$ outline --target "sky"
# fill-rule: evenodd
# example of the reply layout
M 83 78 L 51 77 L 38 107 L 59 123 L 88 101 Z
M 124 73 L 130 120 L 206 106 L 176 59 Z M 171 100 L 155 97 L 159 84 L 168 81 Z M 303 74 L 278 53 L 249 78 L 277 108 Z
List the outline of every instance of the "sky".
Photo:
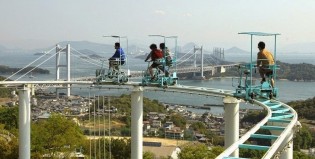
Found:
M 279 33 L 282 35 L 278 37 L 278 45 L 284 46 L 290 44 L 315 42 L 315 0 L 196 0 L 195 1 L 189 0 L 29 0 L 25 1 L 17 0 L 0 0 L 0 44 L 8 48 L 16 48 L 31 49 L 52 46 L 61 41 L 88 41 L 100 43 L 113 43 L 113 39 L 101 37 L 104 35 L 114 35 L 127 36 L 130 44 L 141 44 L 149 46 L 152 41 L 162 41 L 164 38 L 153 39 L 147 35 L 158 34 L 168 36 L 178 35 L 178 45 L 184 45 L 189 42 L 193 42 L 206 48 L 219 47 L 229 48 L 235 46 L 241 48 L 246 49 L 250 43 L 250 37 L 245 35 L 240 35 L 237 33 L 252 31 L 274 33 Z M 272 43 L 273 38 L 267 37 L 254 38 L 254 42 L 262 40 Z

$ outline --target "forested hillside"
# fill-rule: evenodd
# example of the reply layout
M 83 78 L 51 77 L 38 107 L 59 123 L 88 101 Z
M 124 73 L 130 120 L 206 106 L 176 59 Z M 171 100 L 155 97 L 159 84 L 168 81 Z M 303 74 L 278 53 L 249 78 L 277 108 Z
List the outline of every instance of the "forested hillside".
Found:
M 10 97 L 12 89 L 11 91 L 11 89 L 2 87 L 2 85 L 0 85 L 0 98 L 3 98 Z M 0 76 L 0 81 L 2 81 L 6 78 L 5 77 Z
M 287 104 L 292 107 L 298 114 L 300 119 L 304 119 L 303 118 L 310 120 L 315 120 L 315 115 L 314 117 L 315 111 L 315 97 L 305 100 L 297 101 L 292 101 Z
M 295 64 L 284 63 L 279 61 L 277 61 L 277 65 L 278 65 L 280 69 L 277 70 L 277 74 L 276 78 L 279 79 L 287 79 L 291 81 L 315 81 L 315 65 L 305 63 Z M 215 77 L 224 77 L 235 76 L 239 76 L 239 72 L 237 67 L 225 71 L 227 72 L 223 73 L 218 73 L 213 76 Z M 253 77 L 255 77 L 259 78 L 259 74 L 258 70 L 257 70 L 253 72 Z
M 24 73 L 22 74 L 29 72 L 31 69 L 32 71 L 30 72 L 37 74 L 35 73 L 42 74 L 49 74 L 49 70 L 39 68 L 35 68 L 35 70 L 34 67 L 28 67 L 19 72 L 20 73 Z M 8 66 L 2 65 L 0 65 L 0 73 L 3 74 L 11 74 L 16 72 L 20 70 L 22 68 L 12 68 Z M 34 70 L 32 70 L 33 68 Z

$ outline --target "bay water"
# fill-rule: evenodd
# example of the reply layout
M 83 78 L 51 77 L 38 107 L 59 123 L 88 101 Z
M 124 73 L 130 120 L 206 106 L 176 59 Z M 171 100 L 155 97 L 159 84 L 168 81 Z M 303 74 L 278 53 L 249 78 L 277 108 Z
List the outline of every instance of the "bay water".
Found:
M 208 97 L 204 96 L 179 93 L 155 92 L 148 91 L 144 92 L 144 96 L 151 99 L 155 99 L 165 103 L 170 103 L 197 106 L 202 106 L 205 104 L 209 104 L 222 105 L 222 98 Z M 285 80 L 276 80 L 276 85 L 279 89 L 279 94 L 278 99 L 283 102 L 287 102 L 297 100 L 304 100 L 315 96 L 315 82 L 296 82 Z M 178 84 L 182 85 L 202 87 L 223 89 L 228 90 L 236 90 L 232 85 L 232 78 L 214 78 L 207 80 L 179 80 Z M 95 76 L 95 70 L 100 68 L 101 62 L 98 60 L 92 64 L 81 59 L 73 57 L 71 61 L 72 78 L 91 76 Z M 24 67 L 39 57 L 31 54 L 0 54 L 0 65 L 6 65 L 12 67 Z M 18 80 L 22 81 L 27 80 L 37 81 L 46 80 L 54 80 L 55 76 L 55 59 L 54 57 L 42 64 L 40 63 L 50 55 L 46 55 L 42 60 L 39 60 L 31 65 L 29 66 L 36 66 L 41 64 L 40 68 L 51 70 L 49 75 L 32 74 L 36 77 L 30 79 L 28 75 Z M 94 94 L 111 95 L 118 96 L 122 94 L 130 94 L 130 90 L 101 90 L 94 89 L 91 91 L 85 87 L 72 88 L 73 93 L 81 95 Z M 132 70 L 145 70 L 147 66 L 143 59 L 140 59 L 129 57 L 129 65 L 124 67 L 128 67 Z M 198 113 L 202 113 L 206 111 L 216 114 L 220 114 L 224 111 L 222 107 L 211 107 L 209 110 L 188 108 L 187 109 Z M 290 56 L 286 57 L 288 64 L 291 60 L 295 60 L 294 63 L 301 63 L 305 61 L 309 61 L 311 55 L 298 58 L 298 61 Z M 247 103 L 242 103 L 240 108 L 249 109 L 256 109 L 257 107 Z M 66 69 L 61 70 L 61 78 L 66 76 Z M 12 80 L 18 78 L 20 75 L 12 76 Z M 9 76 L 12 74 L 4 74 L 2 76 Z M 99 65 L 93 65 L 97 63 Z M 52 88 L 51 91 L 55 91 Z

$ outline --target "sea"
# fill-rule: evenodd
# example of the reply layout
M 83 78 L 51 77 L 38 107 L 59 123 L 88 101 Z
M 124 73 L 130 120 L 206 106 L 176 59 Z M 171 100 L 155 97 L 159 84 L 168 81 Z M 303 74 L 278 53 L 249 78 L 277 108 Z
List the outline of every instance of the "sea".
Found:
M 41 68 L 50 70 L 50 74 L 45 75 L 30 73 L 20 78 L 21 74 L 15 75 L 9 78 L 15 80 L 26 81 L 33 80 L 31 81 L 51 80 L 55 80 L 55 66 L 56 60 L 53 55 L 46 55 L 39 59 L 41 56 L 30 54 L 0 54 L 0 65 L 5 65 L 11 67 L 15 67 L 22 68 L 28 65 L 31 66 L 37 66 Z M 203 106 L 204 104 L 211 105 L 222 105 L 222 98 L 180 93 L 155 92 L 145 91 L 144 96 L 148 98 L 157 100 L 164 103 L 191 106 Z M 279 91 L 278 99 L 283 102 L 286 102 L 298 100 L 303 100 L 315 97 L 315 82 L 297 82 L 285 80 L 276 80 L 276 87 L 278 87 Z M 89 62 L 77 55 L 78 56 L 71 56 L 71 78 L 77 78 L 91 76 L 95 76 L 95 70 L 101 68 L 102 64 L 101 59 L 95 59 Z M 213 79 L 201 80 L 179 80 L 178 84 L 182 85 L 202 87 L 215 88 L 227 90 L 233 90 L 237 89 L 233 85 L 233 78 L 211 78 Z M 130 91 L 122 89 L 118 90 L 113 89 L 109 90 L 90 89 L 85 86 L 72 88 L 72 94 L 83 95 L 83 96 L 96 95 L 119 96 L 123 94 L 130 94 Z M 283 59 L 282 62 L 291 63 L 308 63 L 315 64 L 315 54 L 310 53 L 308 54 L 300 54 L 295 56 L 291 55 L 278 55 Z M 128 68 L 132 71 L 138 71 L 145 70 L 147 66 L 143 59 L 139 59 L 129 55 L 127 64 L 124 68 Z M 187 110 L 190 111 L 201 114 L 205 112 L 209 112 L 219 115 L 223 113 L 223 107 L 209 107 L 209 109 L 196 109 L 187 107 Z M 258 107 L 246 102 L 239 105 L 243 109 L 260 109 Z M 230 57 L 226 55 L 226 59 L 234 59 L 235 62 L 246 61 L 248 57 L 244 56 Z M 66 79 L 66 68 L 62 68 L 60 78 Z M 10 74 L 0 74 L 2 76 L 9 77 L 15 73 Z M 54 88 L 50 88 L 46 91 L 54 92 Z M 142 79 L 130 79 L 133 81 L 139 81 Z M 60 62 L 63 63 L 65 64 L 65 60 Z

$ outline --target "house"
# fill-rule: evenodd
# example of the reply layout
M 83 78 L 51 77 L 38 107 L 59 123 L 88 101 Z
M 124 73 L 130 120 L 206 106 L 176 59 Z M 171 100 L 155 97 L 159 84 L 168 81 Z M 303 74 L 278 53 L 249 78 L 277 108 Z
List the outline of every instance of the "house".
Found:
M 184 136 L 184 130 L 182 130 L 178 127 L 175 127 L 169 130 L 165 130 L 165 136 L 166 138 L 175 139 L 182 139 Z
M 151 122 L 151 126 L 155 128 L 159 128 L 163 125 L 162 124 L 160 120 L 152 120 Z
M 160 120 L 164 120 L 166 118 L 166 114 L 162 113 L 159 113 L 158 116 Z
M 168 121 L 164 124 L 164 128 L 169 130 L 173 128 L 174 127 L 173 122 L 169 121 Z
M 148 134 L 151 136 L 159 136 L 159 129 L 155 128 L 151 128 L 148 130 Z
M 41 115 L 37 117 L 38 121 L 43 120 L 44 120 L 48 119 L 51 115 L 52 114 L 46 112 Z
M 151 128 L 150 122 L 148 121 L 143 121 L 143 130 L 147 130 Z
M 203 143 L 207 143 L 209 139 L 208 140 L 204 134 L 195 133 L 195 136 L 198 141 Z
M 146 115 L 150 118 L 149 119 L 155 120 L 159 119 L 159 116 L 157 112 L 150 112 Z

